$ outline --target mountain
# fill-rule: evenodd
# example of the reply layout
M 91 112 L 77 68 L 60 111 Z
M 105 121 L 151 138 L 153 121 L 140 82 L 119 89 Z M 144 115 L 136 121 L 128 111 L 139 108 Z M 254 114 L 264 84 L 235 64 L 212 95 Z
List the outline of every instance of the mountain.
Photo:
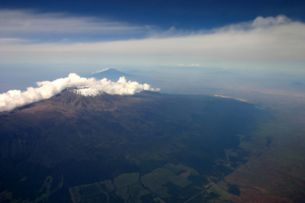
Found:
M 95 72 L 91 74 L 91 77 L 93 77 L 97 79 L 101 79 L 106 78 L 113 81 L 117 81 L 120 77 L 124 76 L 128 78 L 129 75 L 130 77 L 130 75 L 120 71 L 116 69 L 110 68 L 106 68 L 104 69 L 103 69 L 99 71 Z
M 213 191 L 207 189 L 211 180 L 216 181 L 220 180 L 246 160 L 247 155 L 239 146 L 240 139 L 249 135 L 263 112 L 251 104 L 231 99 L 194 95 L 172 95 L 149 92 L 144 92 L 130 96 L 109 95 L 105 94 L 94 97 L 84 97 L 67 90 L 49 99 L 19 108 L 11 112 L 1 112 L 0 117 L 0 202 L 116 202 L 183 202 L 193 200 L 192 202 L 205 202 L 218 198 Z M 238 187 L 227 185 L 227 192 L 233 195 L 238 195 Z

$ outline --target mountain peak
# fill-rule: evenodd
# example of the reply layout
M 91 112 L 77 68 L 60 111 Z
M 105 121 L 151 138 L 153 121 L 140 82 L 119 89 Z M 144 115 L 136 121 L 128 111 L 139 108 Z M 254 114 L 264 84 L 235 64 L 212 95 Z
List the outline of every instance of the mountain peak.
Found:
M 102 69 L 101 69 L 93 73 L 92 74 L 91 76 L 97 79 L 107 78 L 108 79 L 113 81 L 117 81 L 119 78 L 123 76 L 127 77 L 130 75 L 119 70 L 112 68 L 104 68 Z
M 111 112 L 123 108 L 141 103 L 145 101 L 153 98 L 153 95 L 149 95 L 148 93 L 138 94 L 131 96 L 127 97 L 123 95 L 117 95 L 103 94 L 93 97 L 85 97 L 81 95 L 74 93 L 73 89 L 67 89 L 49 99 L 33 103 L 17 108 L 13 111 L 8 114 L 19 114 L 34 114 L 39 117 L 39 116 L 46 117 L 55 117 L 59 115 L 65 117 L 71 117 L 75 116 L 80 113 L 85 112 L 96 112 L 94 113 L 103 112 Z M 9 113 L 5 112 L 1 114 L 4 115 Z

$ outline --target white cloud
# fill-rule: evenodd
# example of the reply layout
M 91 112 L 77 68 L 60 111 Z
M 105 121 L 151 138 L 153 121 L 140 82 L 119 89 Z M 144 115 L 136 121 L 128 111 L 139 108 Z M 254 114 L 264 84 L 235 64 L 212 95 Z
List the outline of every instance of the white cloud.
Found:
M 132 24 L 105 19 L 90 17 L 75 16 L 62 13 L 43 13 L 31 10 L 0 10 L 0 37 L 4 38 L 19 37 L 27 38 L 33 40 L 36 38 L 46 37 L 50 36 L 54 38 L 57 34 L 61 39 L 79 37 L 82 35 L 86 34 L 90 36 L 94 34 L 101 37 L 105 35 L 108 36 L 125 33 L 123 35 L 132 34 L 136 34 L 148 32 L 151 28 L 148 26 L 142 26 L 132 25 Z
M 256 28 L 267 27 L 273 26 L 282 25 L 289 23 L 291 23 L 291 20 L 285 16 L 283 15 L 278 15 L 280 16 L 272 17 L 264 17 L 260 16 L 255 19 L 252 23 L 251 25 Z
M 109 41 L 79 42 L 49 42 L 34 43 L 25 39 L 0 39 L 0 62 L 8 64 L 18 62 L 23 63 L 42 64 L 46 63 L 69 64 L 74 64 L 121 65 L 130 65 L 137 66 L 152 65 L 195 64 L 195 62 L 201 66 L 219 66 L 224 67 L 228 66 L 247 67 L 269 66 L 271 63 L 272 68 L 277 68 L 284 65 L 287 70 L 295 66 L 303 67 L 305 62 L 305 24 L 280 15 L 275 17 L 258 17 L 252 21 L 229 25 L 216 29 L 185 33 L 180 34 L 176 29 L 172 29 L 171 34 L 167 34 L 162 37 L 162 31 L 158 36 L 158 32 L 153 36 L 147 38 L 127 40 Z M 85 26 L 80 26 L 82 30 L 87 31 L 99 29 L 90 23 Z M 55 29 L 61 30 L 67 24 L 64 18 L 62 23 L 57 29 L 54 24 Z M 72 22 L 71 30 L 77 29 Z M 124 30 L 117 29 L 124 35 Z
M 25 91 L 17 90 L 11 90 L 5 93 L 0 94 L 0 111 L 9 111 L 21 106 L 23 106 L 31 103 L 50 98 L 66 89 L 72 88 L 75 93 L 85 96 L 96 96 L 104 93 L 114 95 L 132 95 L 139 92 L 144 91 L 159 91 L 159 89 L 152 88 L 148 83 L 141 84 L 135 81 L 129 81 L 122 77 L 116 82 L 113 82 L 107 79 L 97 80 L 93 78 L 85 78 L 72 73 L 67 76 L 69 77 L 61 78 L 57 79 L 53 81 L 47 81 L 37 82 L 37 87 L 28 87 Z

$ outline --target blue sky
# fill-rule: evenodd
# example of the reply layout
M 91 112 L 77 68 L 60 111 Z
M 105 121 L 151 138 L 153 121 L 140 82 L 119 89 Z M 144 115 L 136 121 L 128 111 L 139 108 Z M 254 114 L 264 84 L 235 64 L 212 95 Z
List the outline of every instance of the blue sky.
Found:
M 0 0 L 0 84 L 7 84 L 13 74 L 23 75 L 25 70 L 27 75 L 36 74 L 58 75 L 60 73 L 93 71 L 104 67 L 144 69 L 149 70 L 174 67 L 185 68 L 218 68 L 255 71 L 263 73 L 267 71 L 285 71 L 291 73 L 305 72 L 305 2 L 292 0 L 242 1 L 219 1 L 215 0 L 203 1 L 162 1 L 158 0 L 150 1 L 124 1 L 120 0 L 106 1 L 64 0 L 60 1 L 16 0 Z
M 280 14 L 288 16 L 294 19 L 301 20 L 305 20 L 305 5 L 304 1 L 298 0 L 258 0 L 254 1 L 234 0 L 177 0 L 173 1 L 163 0 L 113 0 L 109 1 L 101 0 L 63 0 L 59 1 L 35 0 L 1 0 L 0 5 L 2 8 L 13 9 L 35 9 L 44 12 L 66 12 L 74 15 L 89 16 L 93 16 L 120 21 L 125 21 L 136 24 L 147 25 L 153 25 L 161 27 L 164 29 L 171 26 L 175 26 L 181 29 L 198 29 L 216 27 L 239 22 L 252 20 L 258 16 L 275 16 Z

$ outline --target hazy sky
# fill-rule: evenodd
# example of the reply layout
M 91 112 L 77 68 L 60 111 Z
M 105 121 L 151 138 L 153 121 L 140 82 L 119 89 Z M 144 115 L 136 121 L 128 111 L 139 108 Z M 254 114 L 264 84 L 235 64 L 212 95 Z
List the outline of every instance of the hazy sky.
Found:
M 150 70 L 162 67 L 179 67 L 183 68 L 196 67 L 200 68 L 213 67 L 230 69 L 258 71 L 270 71 L 305 72 L 305 1 L 286 0 L 254 1 L 250 3 L 243 1 L 152 1 L 72 1 L 64 0 L 59 2 L 34 0 L 22 1 L 0 0 L 0 69 L 5 78 L 0 76 L 0 84 L 6 85 L 9 75 L 27 70 L 27 74 L 36 73 L 43 75 L 44 71 L 56 73 L 73 71 L 84 72 L 104 67 L 135 68 Z

